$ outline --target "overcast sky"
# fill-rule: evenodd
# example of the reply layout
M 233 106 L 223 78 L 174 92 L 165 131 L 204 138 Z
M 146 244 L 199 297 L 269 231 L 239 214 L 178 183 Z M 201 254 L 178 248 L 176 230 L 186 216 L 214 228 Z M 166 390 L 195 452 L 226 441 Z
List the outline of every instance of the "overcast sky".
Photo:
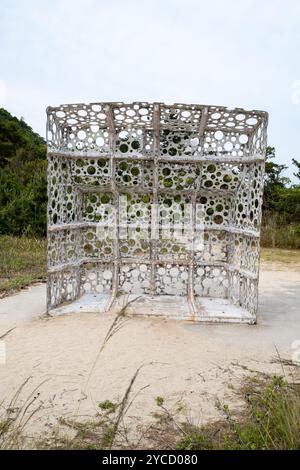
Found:
M 300 0 L 74 0 L 0 0 L 0 105 L 18 117 L 22 116 L 40 134 L 45 135 L 45 106 L 71 102 L 123 101 L 127 102 L 140 100 L 224 105 L 265 110 L 270 113 L 269 144 L 276 147 L 278 161 L 291 165 L 292 156 L 300 160 L 299 137 L 300 111 Z

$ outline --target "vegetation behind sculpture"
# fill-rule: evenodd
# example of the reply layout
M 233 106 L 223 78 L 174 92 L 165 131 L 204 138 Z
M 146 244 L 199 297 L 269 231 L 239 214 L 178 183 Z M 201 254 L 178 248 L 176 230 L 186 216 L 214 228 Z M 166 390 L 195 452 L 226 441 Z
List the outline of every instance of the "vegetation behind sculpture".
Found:
M 46 176 L 46 144 L 43 138 L 33 131 L 24 120 L 13 117 L 6 109 L 0 108 L 0 234 L 45 236 L 46 230 L 47 185 Z M 282 175 L 287 167 L 276 162 L 275 147 L 267 147 L 266 172 L 263 209 L 262 244 L 266 245 L 295 248 L 300 248 L 300 183 L 300 162 L 296 159 L 292 159 L 295 169 L 294 174 L 298 183 L 292 185 L 289 179 Z M 281 231 L 281 237 L 278 232 L 276 238 L 276 231 Z

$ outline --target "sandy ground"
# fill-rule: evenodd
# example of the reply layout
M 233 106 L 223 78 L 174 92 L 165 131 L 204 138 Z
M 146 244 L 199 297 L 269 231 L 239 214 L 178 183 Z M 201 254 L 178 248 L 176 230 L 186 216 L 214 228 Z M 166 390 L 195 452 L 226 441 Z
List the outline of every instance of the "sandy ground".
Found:
M 217 399 L 240 407 L 241 403 L 234 394 L 233 387 L 238 387 L 244 374 L 250 372 L 244 369 L 271 372 L 281 372 L 281 367 L 272 361 L 276 355 L 275 346 L 283 357 L 290 358 L 293 351 L 293 342 L 300 339 L 300 273 L 291 266 L 285 269 L 270 263 L 263 263 L 260 279 L 260 300 L 258 324 L 253 326 L 233 324 L 196 324 L 151 318 L 128 318 L 120 329 L 109 341 L 100 355 L 99 350 L 114 317 L 108 314 L 76 314 L 50 318 L 41 317 L 45 310 L 45 285 L 38 285 L 0 301 L 0 337 L 11 328 L 16 327 L 2 339 L 6 348 L 6 364 L 0 364 L 0 403 L 5 407 L 23 382 L 30 378 L 23 388 L 17 401 L 19 407 L 37 386 L 36 398 L 30 409 L 40 407 L 27 424 L 27 433 L 41 435 L 47 429 L 52 430 L 59 416 L 83 419 L 97 413 L 98 403 L 108 399 L 116 402 L 122 398 L 136 370 L 141 367 L 131 393 L 133 402 L 127 413 L 127 419 L 146 422 L 151 420 L 151 413 L 157 410 L 154 397 L 163 396 L 168 408 L 172 409 L 180 403 L 183 407 L 182 413 L 199 425 L 219 416 L 215 404 Z

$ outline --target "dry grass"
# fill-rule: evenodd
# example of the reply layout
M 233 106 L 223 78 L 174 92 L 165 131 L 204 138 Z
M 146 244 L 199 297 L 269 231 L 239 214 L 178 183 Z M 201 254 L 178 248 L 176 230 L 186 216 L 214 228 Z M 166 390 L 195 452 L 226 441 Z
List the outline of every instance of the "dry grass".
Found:
M 166 400 L 162 397 L 156 397 L 156 410 L 152 415 L 152 421 L 146 425 L 138 421 L 137 425 L 131 420 L 130 428 L 126 419 L 129 409 L 137 394 L 134 389 L 140 368 L 133 375 L 119 403 L 113 403 L 108 399 L 98 404 L 99 410 L 95 416 L 83 422 L 76 419 L 60 419 L 57 428 L 47 438 L 30 440 L 30 448 L 41 449 L 63 449 L 102 450 L 107 449 L 192 450 L 289 450 L 300 449 L 300 401 L 299 364 L 291 364 L 278 356 L 275 360 L 281 364 L 283 373 L 275 376 L 259 373 L 245 369 L 245 377 L 240 386 L 235 392 L 244 402 L 244 408 L 233 412 L 226 404 L 216 403 L 216 407 L 223 414 L 223 418 L 200 427 L 181 419 L 182 405 L 169 409 Z M 18 399 L 29 378 L 21 386 L 0 418 L 0 449 L 9 449 L 28 448 L 25 430 L 26 425 L 39 408 L 36 403 L 38 395 L 38 386 L 31 392 L 21 407 L 18 406 Z M 285 367 L 289 367 L 289 376 L 285 372 Z
M 224 419 L 202 427 L 196 427 L 189 423 L 185 423 L 185 433 L 176 444 L 176 449 L 193 450 L 300 450 L 300 400 L 299 365 L 292 364 L 298 369 L 298 379 L 288 380 L 285 375 L 279 376 L 269 376 L 265 374 L 258 374 L 251 377 L 247 376 L 237 393 L 242 397 L 245 403 L 244 409 L 236 414 L 225 404 L 218 404 L 219 409 L 223 412 Z M 281 366 L 284 367 L 282 360 Z
M 153 415 L 153 421 L 147 425 L 139 425 L 134 431 L 128 430 L 124 423 L 126 406 L 112 403 L 108 400 L 99 405 L 101 410 L 94 419 L 84 423 L 73 421 L 61 421 L 62 425 L 71 428 L 75 436 L 68 439 L 62 429 L 47 439 L 35 444 L 40 449 L 112 449 L 185 450 L 289 450 L 300 449 L 300 393 L 299 382 L 287 382 L 283 376 L 275 376 L 257 375 L 253 377 L 247 376 L 245 380 L 237 394 L 243 398 L 245 405 L 243 410 L 236 413 L 232 412 L 226 404 L 215 404 L 223 414 L 224 418 L 201 427 L 194 425 L 190 422 L 180 422 L 179 411 L 170 411 L 162 398 L 156 400 L 158 409 Z M 127 391 L 131 392 L 134 379 L 130 384 L 121 403 L 128 403 Z
M 276 270 L 280 270 L 284 269 L 296 271 L 300 271 L 300 250 L 293 250 L 273 248 L 261 248 L 261 260 L 262 262 L 261 267 L 267 270 L 273 267 L 272 266 L 276 267 Z
M 14 291 L 25 287 L 37 281 L 44 281 L 46 278 L 46 240 L 24 237 L 13 237 L 4 235 L 0 235 L 0 297 L 8 295 Z
M 43 381 L 39 385 L 29 392 L 25 400 L 20 399 L 21 394 L 28 385 L 32 377 L 28 377 L 20 386 L 17 390 L 7 406 L 4 406 L 3 402 L 0 403 L 0 450 L 18 449 L 23 448 L 25 440 L 25 428 L 35 414 L 40 410 L 41 406 L 36 403 L 39 397 L 39 389 L 47 380 Z
M 278 248 L 285 249 L 300 249 L 300 224 L 295 223 L 291 224 L 288 224 L 285 217 L 283 217 L 278 214 L 271 215 L 265 215 L 263 218 L 261 230 L 261 245 L 264 247 Z

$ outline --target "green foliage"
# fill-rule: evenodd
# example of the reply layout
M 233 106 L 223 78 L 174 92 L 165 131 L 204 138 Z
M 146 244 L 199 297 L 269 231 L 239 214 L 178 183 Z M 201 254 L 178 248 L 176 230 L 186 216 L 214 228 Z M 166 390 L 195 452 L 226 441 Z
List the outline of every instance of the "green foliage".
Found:
M 23 121 L 11 116 L 6 110 L 0 107 L 0 234 L 26 235 L 45 235 L 46 231 L 47 182 L 46 177 L 46 148 L 45 141 L 37 134 Z
M 270 246 L 280 248 L 300 248 L 300 234 L 298 229 L 300 218 L 300 185 L 290 185 L 290 180 L 281 174 L 288 168 L 284 165 L 278 164 L 273 161 L 275 157 L 275 151 L 274 147 L 268 147 L 267 152 L 266 169 L 264 190 L 263 207 L 262 234 L 261 245 L 266 247 Z M 294 173 L 295 177 L 300 177 L 300 163 L 293 159 L 293 163 L 296 167 L 299 173 Z
M 267 380 L 261 378 L 251 379 L 245 385 L 242 391 L 247 407 L 246 412 L 236 420 L 227 406 L 222 406 L 226 421 L 200 428 L 193 427 L 187 428 L 184 436 L 177 445 L 177 449 L 184 450 L 224 449 L 229 450 L 300 450 L 300 396 L 298 384 L 288 384 L 283 377 L 276 376 Z
M 290 181 L 287 177 L 282 176 L 282 172 L 284 172 L 288 166 L 275 163 L 273 160 L 275 157 L 275 147 L 267 147 L 266 155 L 265 174 L 264 196 L 263 207 L 265 211 L 276 209 L 276 204 L 280 199 L 280 191 L 282 191 Z
M 18 118 L 12 116 L 9 112 L 2 108 L 0 108 L 0 166 L 5 166 L 16 154 L 19 150 L 23 150 L 26 154 L 26 159 L 30 159 L 32 160 L 45 158 L 45 140 L 32 130 L 21 117 L 20 121 Z
M 279 198 L 275 205 L 276 209 L 282 214 L 285 214 L 287 222 L 300 222 L 300 186 L 295 186 L 290 188 L 285 188 L 279 191 Z
M 299 162 L 295 159 L 293 157 L 292 161 L 293 163 L 296 167 L 296 173 L 293 173 L 295 177 L 298 177 L 296 178 L 300 179 L 300 162 Z
M 106 400 L 104 401 L 99 403 L 98 406 L 102 411 L 106 411 L 110 413 L 114 413 L 116 410 L 118 406 L 117 404 L 110 401 L 110 400 Z
M 209 437 L 204 434 L 195 432 L 191 432 L 186 434 L 184 438 L 177 444 L 176 449 L 179 450 L 214 450 L 214 447 L 212 442 L 209 438 Z
M 157 406 L 161 407 L 162 405 L 163 407 L 164 402 L 164 398 L 160 396 L 157 396 L 155 399 Z

